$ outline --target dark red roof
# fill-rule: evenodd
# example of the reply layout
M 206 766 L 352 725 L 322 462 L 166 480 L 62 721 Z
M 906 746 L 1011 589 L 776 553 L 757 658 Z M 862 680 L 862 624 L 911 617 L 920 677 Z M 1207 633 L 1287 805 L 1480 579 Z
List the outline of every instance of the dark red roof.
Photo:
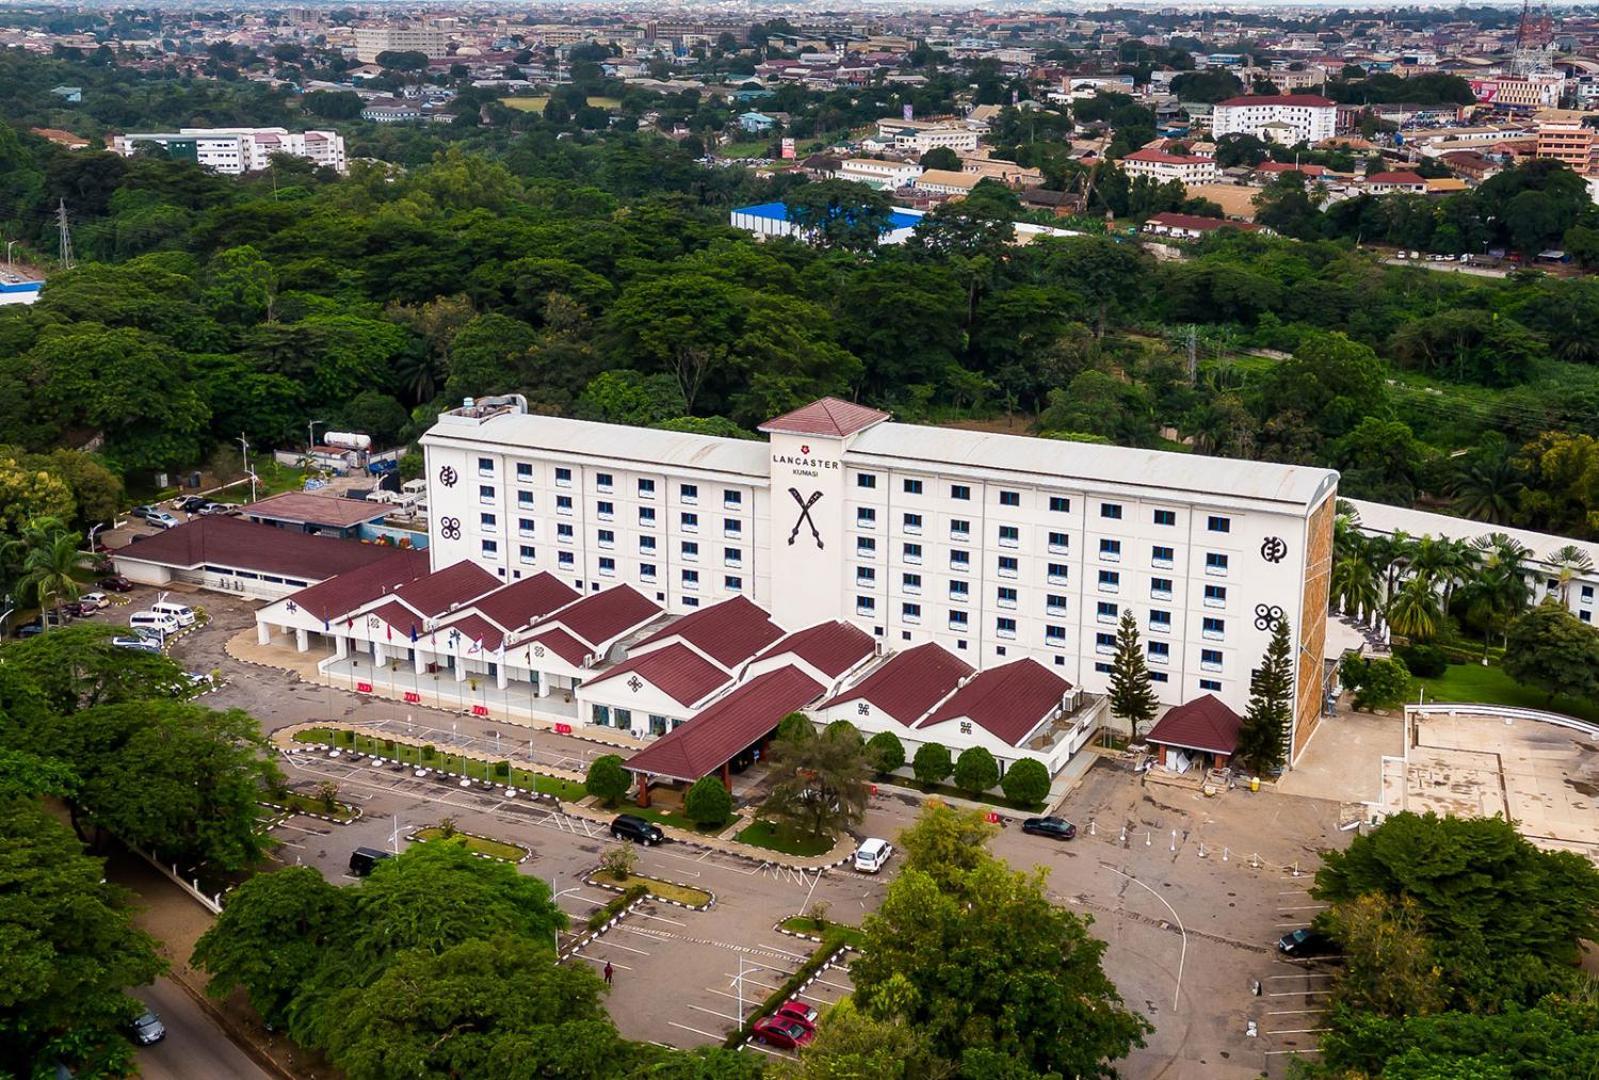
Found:
M 470 642 L 481 641 L 486 648 L 498 650 L 505 636 L 500 628 L 472 610 L 461 616 L 452 618 L 435 629 L 433 636 L 434 643 L 439 644 L 447 641 L 451 631 L 458 631 L 463 638 Z
M 940 646 L 929 642 L 897 654 L 857 684 L 822 704 L 822 709 L 850 701 L 864 700 L 907 727 L 912 726 L 956 687 L 960 679 L 970 675 L 974 669 Z
M 1008 744 L 1017 745 L 1053 710 L 1059 706 L 1072 685 L 1033 659 L 1023 659 L 976 674 L 917 726 L 923 729 L 953 719 L 969 719 Z
M 474 609 L 506 631 L 516 631 L 577 600 L 582 595 L 549 572 L 540 572 L 532 577 L 508 585 L 474 602 Z
M 296 606 L 325 621 L 337 619 L 404 584 L 428 574 L 428 557 L 424 551 L 378 548 L 353 542 L 291 533 L 268 526 L 252 527 L 272 530 L 275 545 L 302 539 L 324 544 L 345 545 L 383 553 L 381 558 L 365 566 L 343 572 L 293 594 L 287 598 L 289 605 Z
M 560 626 L 553 626 L 529 639 L 524 643 L 527 649 L 529 666 L 536 670 L 538 665 L 533 656 L 533 649 L 541 646 L 554 653 L 573 667 L 581 667 L 585 658 L 590 652 L 590 648 Z
M 361 500 L 299 492 L 285 492 L 242 507 L 241 512 L 247 517 L 345 529 L 384 518 L 390 509 L 387 505 Z
M 836 620 L 819 624 L 786 636 L 762 652 L 757 659 L 763 659 L 782 654 L 793 654 L 830 678 L 836 678 L 874 654 L 875 643 L 872 637 L 852 624 Z
M 1182 164 L 1203 164 L 1213 160 L 1191 155 L 1178 155 L 1163 150 L 1146 148 L 1126 155 L 1122 160 L 1155 163 Z
M 400 634 L 408 642 L 411 629 L 415 627 L 420 630 L 417 617 L 414 612 L 397 601 L 392 600 L 363 616 L 363 619 L 375 617 Z M 392 637 L 385 632 L 385 636 Z
M 1328 175 L 1332 171 L 1323 165 L 1307 163 L 1302 164 L 1270 161 L 1260 163 L 1255 168 L 1255 172 L 1274 174 L 1279 173 L 1298 172 L 1310 177 Z
M 1337 104 L 1330 99 L 1317 95 L 1301 94 L 1249 95 L 1231 98 L 1218 102 L 1218 106 L 1282 105 L 1308 107 L 1333 107 Z
M 698 609 L 667 625 L 634 646 L 634 652 L 640 652 L 659 643 L 681 638 L 730 671 L 739 664 L 752 657 L 783 635 L 782 629 L 772 622 L 767 612 L 744 596 L 739 595 L 713 605 Z
M 585 597 L 558 610 L 541 621 L 563 627 L 575 637 L 592 647 L 601 646 L 650 621 L 662 611 L 657 605 L 631 586 L 624 584 Z
M 635 675 L 655 686 L 684 706 L 689 706 L 705 699 L 708 695 L 732 680 L 730 674 L 681 643 L 673 643 L 642 655 L 635 656 L 594 678 L 586 680 L 585 686 L 590 687 L 627 675 Z
M 473 562 L 462 561 L 400 587 L 395 592 L 396 597 L 426 617 L 431 618 L 447 613 L 455 606 L 462 606 L 500 587 L 499 579 Z
M 115 557 L 183 569 L 195 569 L 208 564 L 319 582 L 338 574 L 386 559 L 397 550 L 338 538 L 295 533 L 228 516 L 197 517 L 188 522 L 112 552 Z
M 865 406 L 831 397 L 827 397 L 775 418 L 760 426 L 759 431 L 841 437 L 852 434 L 889 418 L 890 414 Z
M 1193 700 L 1170 709 L 1146 735 L 1147 741 L 1182 748 L 1230 755 L 1235 751 L 1242 718 L 1212 694 L 1205 694 Z
M 707 775 L 775 729 L 783 717 L 806 706 L 822 693 L 824 688 L 791 664 L 750 680 L 630 758 L 625 764 L 631 771 L 691 782 Z
M 1255 224 L 1174 212 L 1162 212 L 1147 218 L 1146 225 L 1162 225 L 1167 227 L 1203 231 L 1210 231 L 1223 228 L 1233 228 L 1245 231 L 1256 231 L 1260 228 Z
M 1368 175 L 1365 180 L 1369 184 L 1424 185 L 1426 180 L 1417 173 L 1404 171 L 1396 172 L 1382 172 Z

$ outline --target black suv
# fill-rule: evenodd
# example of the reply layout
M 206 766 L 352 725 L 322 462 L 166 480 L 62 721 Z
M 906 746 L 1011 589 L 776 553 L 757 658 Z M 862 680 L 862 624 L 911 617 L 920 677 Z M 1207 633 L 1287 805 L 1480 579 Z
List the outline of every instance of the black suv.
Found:
M 648 846 L 660 843 L 665 839 L 665 835 L 659 827 L 645 819 L 635 815 L 621 814 L 613 820 L 610 831 L 613 838 L 631 840 Z
M 1336 943 L 1329 935 L 1313 928 L 1300 928 L 1282 936 L 1278 943 L 1279 952 L 1289 958 L 1307 958 L 1332 954 L 1337 952 Z
M 1060 840 L 1071 840 L 1076 836 L 1077 830 L 1075 825 L 1066 819 L 1055 817 L 1036 817 L 1025 820 L 1021 828 L 1024 833 L 1040 835 Z
M 359 847 L 350 855 L 349 866 L 350 873 L 355 876 L 362 877 L 368 876 L 379 862 L 393 857 L 394 853 L 366 847 Z

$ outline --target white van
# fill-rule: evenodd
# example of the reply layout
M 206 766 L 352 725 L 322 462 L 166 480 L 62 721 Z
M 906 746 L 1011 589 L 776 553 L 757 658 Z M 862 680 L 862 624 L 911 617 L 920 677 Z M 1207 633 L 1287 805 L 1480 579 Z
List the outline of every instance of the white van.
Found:
M 176 633 L 179 628 L 176 618 L 169 614 L 160 614 L 154 611 L 137 612 L 129 618 L 129 626 L 137 630 L 154 630 L 160 633 L 163 638 Z
M 187 627 L 193 625 L 196 617 L 192 609 L 185 605 L 169 601 L 164 601 L 153 604 L 150 610 L 157 614 L 171 616 L 176 622 L 179 627 Z
M 880 871 L 890 858 L 893 849 L 887 841 L 876 838 L 870 838 L 862 842 L 854 856 L 854 869 L 859 872 L 875 874 Z

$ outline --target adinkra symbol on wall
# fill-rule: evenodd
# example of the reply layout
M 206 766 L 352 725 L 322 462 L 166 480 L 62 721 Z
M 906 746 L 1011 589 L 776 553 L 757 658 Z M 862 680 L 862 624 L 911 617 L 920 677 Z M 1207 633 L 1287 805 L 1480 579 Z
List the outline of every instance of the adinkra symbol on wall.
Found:
M 822 497 L 822 491 L 814 491 L 807 498 L 796 488 L 790 487 L 789 491 L 800 511 L 788 538 L 788 545 L 794 545 L 802 524 L 808 526 L 818 549 L 826 547 L 810 513 L 811 509 Z

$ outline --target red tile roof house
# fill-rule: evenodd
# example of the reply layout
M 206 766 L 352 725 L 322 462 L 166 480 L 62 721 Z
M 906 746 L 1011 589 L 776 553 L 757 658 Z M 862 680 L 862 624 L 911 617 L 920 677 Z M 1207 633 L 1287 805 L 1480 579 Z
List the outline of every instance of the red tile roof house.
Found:
M 622 657 L 617 647 L 642 631 L 662 616 L 664 610 L 630 585 L 623 584 L 586 596 L 549 614 L 502 643 L 503 668 L 525 673 L 525 680 L 537 688 L 539 698 L 546 698 L 559 689 L 569 702 L 578 686 L 596 675 L 597 666 Z
M 1242 718 L 1212 694 L 1206 694 L 1168 710 L 1145 736 L 1146 740 L 1159 748 L 1161 767 L 1183 773 L 1194 766 L 1203 769 L 1225 767 L 1236 749 Z
M 1364 186 L 1367 193 L 1374 195 L 1398 193 L 1426 194 L 1427 187 L 1425 179 L 1415 172 L 1382 172 L 1370 174 L 1365 177 Z

